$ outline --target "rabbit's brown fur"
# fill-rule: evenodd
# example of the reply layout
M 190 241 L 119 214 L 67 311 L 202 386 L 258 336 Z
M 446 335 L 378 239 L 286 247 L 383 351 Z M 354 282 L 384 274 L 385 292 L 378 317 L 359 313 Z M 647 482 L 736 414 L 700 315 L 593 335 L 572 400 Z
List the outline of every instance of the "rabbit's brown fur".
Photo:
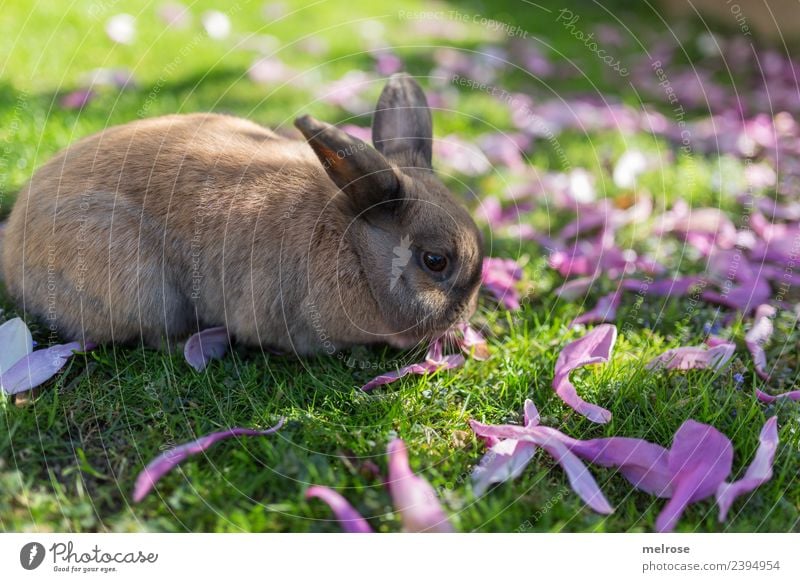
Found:
M 247 120 L 215 114 L 191 114 L 144 120 L 112 128 L 76 143 L 41 167 L 18 197 L 6 228 L 2 257 L 5 285 L 22 306 L 68 338 L 106 342 L 159 344 L 166 338 L 180 338 L 205 327 L 225 325 L 240 343 L 271 346 L 303 354 L 335 350 L 352 344 L 382 342 L 404 346 L 438 333 L 473 310 L 482 259 L 475 224 L 426 167 L 418 167 L 415 148 L 402 148 L 403 126 L 390 135 L 398 151 L 386 156 L 335 128 L 306 117 L 297 122 L 309 142 L 288 139 Z M 457 254 L 458 270 L 443 283 L 414 264 L 397 273 L 391 263 L 403 236 L 422 248 L 436 247 Z M 422 93 L 408 76 L 397 76 L 390 83 L 401 102 Z M 388 108 L 384 118 L 395 122 L 403 107 Z

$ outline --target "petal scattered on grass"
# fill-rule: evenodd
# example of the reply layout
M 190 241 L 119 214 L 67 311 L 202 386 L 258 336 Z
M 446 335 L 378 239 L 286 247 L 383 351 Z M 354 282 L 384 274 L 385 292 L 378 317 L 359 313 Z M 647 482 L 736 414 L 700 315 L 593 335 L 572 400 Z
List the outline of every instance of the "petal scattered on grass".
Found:
M 593 477 L 577 455 L 571 451 L 569 442 L 574 440 L 555 429 L 538 426 L 529 420 L 529 424 L 525 427 L 509 425 L 486 425 L 474 420 L 469 421 L 474 433 L 482 438 L 499 439 L 493 447 L 499 447 L 500 453 L 507 457 L 497 460 L 487 454 L 473 474 L 473 479 L 480 493 L 492 483 L 503 481 L 517 476 L 528 462 L 533 451 L 531 446 L 519 447 L 524 444 L 541 447 L 563 467 L 573 489 L 594 511 L 605 514 L 612 513 L 613 509 L 603 495 Z M 510 441 L 515 442 L 518 446 L 506 445 Z
M 764 380 L 768 379 L 766 355 L 764 349 L 764 345 L 768 342 L 772 335 L 774 330 L 772 319 L 776 313 L 776 309 L 767 303 L 759 306 L 756 310 L 754 322 L 752 328 L 745 334 L 745 342 L 748 350 L 752 356 L 755 369 L 758 376 Z
M 66 344 L 56 345 L 29 353 L 13 365 L 0 376 L 0 390 L 6 394 L 11 395 L 33 389 L 47 381 L 57 374 L 64 366 L 69 358 L 77 351 L 81 351 L 81 345 L 78 341 Z M 88 345 L 86 349 L 92 349 Z
M 26 324 L 21 318 L 18 317 L 7 321 L 0 326 L 0 376 L 20 360 L 32 352 L 33 348 L 33 343 L 31 334 Z
M 729 439 L 713 427 L 690 420 L 686 420 L 676 433 L 668 457 L 668 463 L 672 476 L 672 496 L 656 520 L 656 529 L 660 532 L 668 532 L 673 530 L 686 507 L 690 504 L 714 494 L 731 472 L 733 455 L 733 449 Z
M 432 532 L 447 533 L 455 531 L 439 502 L 432 486 L 424 479 L 414 474 L 410 469 L 407 450 L 404 442 L 399 439 L 393 439 L 388 446 L 388 484 L 395 509 L 400 513 L 404 528 L 407 532 Z
M 716 492 L 716 499 L 720 510 L 719 521 L 724 522 L 731 506 L 738 497 L 754 490 L 771 479 L 773 474 L 773 463 L 779 441 L 777 422 L 777 417 L 773 416 L 764 425 L 760 433 L 758 449 L 752 462 L 748 467 L 743 478 L 732 483 L 724 482 L 720 484 Z
M 62 108 L 72 110 L 80 110 L 96 97 L 96 93 L 90 89 L 79 89 L 66 94 L 62 96 L 59 102 Z
M 597 327 L 582 337 L 572 342 L 563 348 L 556 362 L 553 383 L 553 388 L 565 403 L 579 413 L 591 420 L 598 423 L 607 423 L 611 418 L 611 412 L 596 405 L 585 402 L 578 395 L 575 387 L 571 382 L 569 378 L 570 373 L 576 368 L 594 364 L 609 362 L 617 336 L 617 327 L 610 324 L 604 324 Z
M 483 261 L 482 284 L 495 298 L 499 302 L 509 310 L 516 310 L 520 308 L 520 296 L 514 285 L 522 278 L 522 271 L 518 264 L 513 259 L 503 259 L 488 257 Z
M 489 358 L 490 352 L 486 340 L 481 333 L 473 328 L 467 323 L 462 323 L 457 325 L 457 332 L 455 340 L 463 352 L 469 355 L 476 360 L 483 361 Z
M 617 316 L 617 311 L 621 302 L 623 289 L 619 289 L 601 297 L 597 302 L 594 308 L 578 316 L 571 322 L 570 327 L 581 325 L 613 322 Z
M 424 361 L 420 363 L 415 363 L 380 375 L 374 378 L 361 387 L 361 391 L 369 391 L 376 387 L 394 382 L 407 375 L 411 374 L 424 375 L 434 373 L 443 370 L 451 369 L 459 367 L 464 364 L 464 357 L 460 354 L 443 355 L 442 339 L 441 338 L 434 341 L 431 345 Z
M 229 348 L 230 341 L 226 327 L 214 327 L 199 332 L 192 335 L 187 341 L 184 347 L 184 355 L 187 362 L 198 372 L 203 371 L 209 363 L 211 359 L 218 359 L 223 357 Z
M 372 529 L 367 522 L 349 503 L 343 496 L 329 487 L 319 486 L 312 486 L 307 490 L 305 495 L 307 499 L 316 498 L 320 499 L 326 503 L 331 509 L 342 528 L 347 533 L 373 533 Z
M 282 427 L 285 419 L 281 418 L 275 426 L 265 430 L 261 430 L 236 427 L 206 435 L 168 450 L 153 459 L 138 475 L 134 486 L 133 497 L 133 502 L 139 502 L 149 493 L 161 478 L 190 456 L 203 452 L 219 441 L 232 437 L 245 436 L 266 436 L 274 433 Z
M 666 351 L 649 362 L 645 368 L 649 369 L 685 370 L 702 369 L 720 370 L 729 362 L 735 351 L 735 343 L 724 342 L 709 348 L 702 346 L 689 346 L 674 348 Z
M 473 493 L 477 496 L 481 496 L 492 484 L 504 482 L 518 477 L 533 457 L 537 446 L 533 443 L 511 439 L 498 440 L 492 437 L 484 437 L 488 442 L 490 448 L 473 471 L 472 475 L 473 487 Z M 524 426 L 529 428 L 539 424 L 540 418 L 538 411 L 531 400 L 526 400 Z
M 671 475 L 668 465 L 668 450 L 661 446 L 642 439 L 623 437 L 609 437 L 583 441 L 571 439 L 565 443 L 575 454 L 585 461 L 602 466 L 617 468 L 623 476 L 637 488 L 648 493 L 661 497 L 669 497 L 671 493 Z

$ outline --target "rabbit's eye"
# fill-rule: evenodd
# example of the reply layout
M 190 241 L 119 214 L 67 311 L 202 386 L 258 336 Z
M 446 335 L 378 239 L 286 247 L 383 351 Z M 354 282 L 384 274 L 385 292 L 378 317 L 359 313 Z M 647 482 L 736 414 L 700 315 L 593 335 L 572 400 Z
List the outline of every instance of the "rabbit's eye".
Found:
M 426 268 L 436 273 L 443 271 L 447 266 L 447 258 L 443 255 L 430 252 L 424 252 L 422 258 Z

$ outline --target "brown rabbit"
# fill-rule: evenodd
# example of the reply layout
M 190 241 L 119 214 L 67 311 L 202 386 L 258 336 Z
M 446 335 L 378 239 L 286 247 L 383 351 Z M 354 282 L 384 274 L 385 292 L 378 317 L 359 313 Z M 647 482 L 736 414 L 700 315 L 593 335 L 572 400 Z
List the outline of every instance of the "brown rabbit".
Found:
M 291 140 L 243 119 L 213 114 L 174 115 L 117 126 L 75 143 L 40 169 L 19 195 L 7 225 L 1 258 L 5 283 L 22 308 L 39 317 L 68 339 L 123 343 L 142 342 L 155 346 L 211 326 L 226 326 L 237 341 L 305 354 L 382 341 L 402 348 L 439 334 L 474 312 L 482 265 L 481 237 L 475 223 L 431 171 L 432 119 L 422 89 L 409 75 L 393 75 L 381 94 L 373 121 L 374 148 L 330 125 L 304 115 L 294 123 L 308 141 Z

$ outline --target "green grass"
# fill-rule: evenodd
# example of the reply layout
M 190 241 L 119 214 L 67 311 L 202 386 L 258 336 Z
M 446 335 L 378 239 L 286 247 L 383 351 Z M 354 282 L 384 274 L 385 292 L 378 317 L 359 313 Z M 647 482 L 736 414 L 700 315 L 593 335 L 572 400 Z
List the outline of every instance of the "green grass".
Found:
M 727 523 L 720 526 L 711 500 L 692 505 L 678 526 L 681 531 L 797 531 L 800 514 L 798 404 L 764 406 L 754 400 L 755 373 L 743 350 L 723 373 L 655 374 L 644 371 L 644 363 L 668 347 L 702 341 L 704 324 L 720 317 L 710 306 L 691 310 L 689 302 L 649 299 L 638 309 L 629 301 L 619 314 L 620 339 L 610 365 L 574 373 L 580 394 L 615 414 L 608 426 L 593 425 L 564 406 L 549 387 L 559 347 L 577 335 L 567 325 L 585 306 L 556 300 L 551 293 L 561 279 L 546 267 L 542 249 L 495 240 L 492 255 L 520 257 L 526 272 L 526 302 L 519 313 L 499 312 L 487 297 L 477 319 L 491 328 L 492 359 L 432 377 L 413 377 L 366 396 L 357 389 L 390 359 L 408 357 L 390 350 L 357 348 L 339 358 L 295 359 L 239 349 L 198 375 L 175 353 L 107 347 L 73 359 L 63 373 L 30 398 L 0 401 L 0 531 L 339 531 L 326 506 L 302 497 L 309 483 L 336 487 L 382 532 L 401 528 L 380 477 L 371 472 L 369 460 L 385 471 L 385 447 L 390 438 L 400 435 L 410 446 L 413 468 L 433 483 L 460 531 L 651 531 L 663 502 L 636 491 L 610 470 L 591 468 L 617 512 L 607 518 L 587 511 L 550 458 L 539 453 L 521 477 L 475 499 L 467 477 L 484 450 L 469 431 L 469 417 L 492 423 L 519 422 L 524 398 L 533 398 L 547 424 L 579 438 L 619 435 L 645 438 L 668 446 L 676 429 L 689 417 L 713 425 L 730 437 L 735 446 L 734 475 L 739 475 L 755 453 L 760 427 L 769 416 L 778 413 L 781 439 L 772 480 L 736 504 Z M 336 123 L 350 115 L 316 101 L 311 91 L 257 86 L 244 74 L 256 52 L 234 47 L 247 34 L 273 36 L 286 46 L 277 54 L 292 66 L 330 81 L 350 70 L 372 67 L 356 32 L 359 20 L 378 17 L 412 73 L 427 74 L 433 40 L 412 37 L 395 3 L 373 1 L 323 2 L 270 24 L 261 14 L 262 2 L 240 2 L 230 9 L 235 36 L 218 42 L 198 36 L 197 16 L 213 2 L 191 4 L 196 23 L 186 31 L 165 31 L 152 5 L 140 10 L 136 3 L 86 0 L 63 4 L 0 2 L 0 52 L 8 56 L 0 66 L 0 217 L 7 215 L 17 190 L 49 156 L 81 137 L 137 116 L 208 110 L 232 112 L 268 125 L 286 125 L 303 110 Z M 506 1 L 491 9 L 468 3 L 441 7 L 485 14 L 544 36 L 566 58 L 579 63 L 583 74 L 552 83 L 552 94 L 597 90 L 633 104 L 637 94 L 616 81 L 561 28 Z M 288 425 L 275 436 L 224 442 L 181 465 L 142 504 L 131 504 L 132 484 L 141 467 L 165 447 L 228 426 L 268 427 L 284 415 Z M 709 186 L 721 160 L 696 156 L 690 163 L 679 158 L 648 178 L 645 185 L 662 205 L 680 195 L 698 205 L 719 204 L 735 213 L 737 206 Z M 600 191 L 614 197 L 607 164 L 631 145 L 663 154 L 672 146 L 651 136 L 598 135 L 589 143 L 583 135 L 566 133 L 558 138 L 572 167 L 586 167 L 600 179 Z M 489 95 L 461 90 L 457 108 L 473 117 L 436 113 L 437 135 L 457 134 L 468 141 L 493 128 L 509 128 L 507 111 Z M 82 73 L 100 66 L 131 67 L 139 85 L 128 91 L 107 90 L 80 113 L 58 107 L 58 95 L 77 86 Z M 780 376 L 786 385 L 796 383 L 798 333 L 789 320 L 780 320 L 771 359 L 786 345 Z M 138 15 L 138 38 L 133 46 L 115 46 L 102 31 L 106 18 L 121 11 Z M 323 58 L 305 55 L 291 43 L 307 35 L 326 39 L 331 52 Z M 540 140 L 530 162 L 540 168 L 559 169 L 559 158 Z M 505 187 L 507 176 L 494 174 L 466 185 L 483 195 Z M 485 31 L 473 26 L 454 46 L 475 51 L 485 43 Z M 503 83 L 518 90 L 543 89 L 520 71 L 510 71 Z M 659 22 L 640 8 L 625 23 L 657 31 Z M 584 21 L 610 20 L 609 13 L 587 6 Z M 740 161 L 724 159 L 726 175 L 742 175 Z M 567 217 L 540 215 L 535 220 L 559 227 Z M 427 2 L 404 0 L 405 10 L 431 9 Z M 661 247 L 663 257 L 677 267 L 676 248 Z M 3 296 L 4 318 L 22 314 Z M 641 249 L 649 244 L 638 231 L 628 234 Z M 44 329 L 31 322 L 37 340 L 45 341 Z M 742 345 L 743 327 L 736 324 L 733 337 Z M 745 382 L 737 385 L 734 374 L 743 373 Z

